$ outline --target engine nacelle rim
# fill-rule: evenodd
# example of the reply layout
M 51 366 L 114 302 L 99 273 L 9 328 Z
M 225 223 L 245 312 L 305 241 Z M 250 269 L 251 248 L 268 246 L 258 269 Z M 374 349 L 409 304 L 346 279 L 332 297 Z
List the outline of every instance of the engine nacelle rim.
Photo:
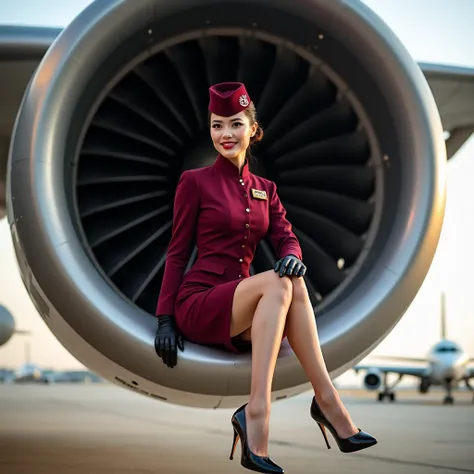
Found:
M 89 321 L 95 321 L 95 334 L 85 331 L 81 320 L 69 321 L 74 330 L 96 348 L 107 334 L 112 343 L 107 346 L 107 358 L 153 383 L 173 389 L 214 395 L 245 394 L 249 391 L 249 355 L 224 356 L 216 350 L 188 343 L 177 367 L 171 371 L 158 361 L 153 349 L 155 321 L 120 296 L 102 279 L 86 256 L 76 233 L 68 210 L 62 182 L 64 170 L 63 154 L 67 147 L 68 130 L 80 91 L 89 78 L 86 71 L 80 71 L 85 56 L 92 55 L 96 64 L 124 39 L 115 33 L 123 27 L 123 32 L 148 28 L 150 18 L 158 14 L 155 6 L 164 2 L 148 1 L 145 8 L 137 3 L 112 1 L 92 4 L 59 36 L 43 60 L 31 83 L 15 125 L 8 170 L 8 193 L 9 219 L 22 272 L 32 298 L 38 300 L 39 288 L 51 288 L 51 278 L 62 286 L 62 297 L 50 291 L 43 293 L 43 303 L 49 308 L 63 308 L 80 301 Z M 346 32 L 348 36 L 359 35 L 360 45 L 377 51 L 381 76 L 387 78 L 386 89 L 398 90 L 398 108 L 394 113 L 401 113 L 407 124 L 399 126 L 408 133 L 413 126 L 415 139 L 407 140 L 406 148 L 413 160 L 407 180 L 412 186 L 400 207 L 398 231 L 389 237 L 386 251 L 375 267 L 369 270 L 364 284 L 334 310 L 328 311 L 319 321 L 322 348 L 331 374 L 336 377 L 370 352 L 396 324 L 419 288 L 429 268 L 440 232 L 444 207 L 444 184 L 445 148 L 439 116 L 432 96 L 419 68 L 385 25 L 364 5 L 312 0 L 313 11 L 309 9 L 309 1 L 298 5 L 294 13 L 326 16 L 350 22 Z M 280 354 L 275 375 L 275 390 L 302 385 L 307 379 L 291 350 L 285 345 Z M 286 10 L 288 2 L 259 0 L 258 4 Z M 54 332 L 54 321 L 48 319 L 44 305 L 37 304 L 44 319 Z M 176 1 L 167 3 L 167 9 L 176 11 L 188 2 Z M 190 380 L 197 368 L 200 375 L 199 382 Z M 29 142 L 21 143 L 18 137 L 31 137 Z M 28 235 L 35 235 L 35 243 L 28 242 Z M 130 353 L 129 358 L 119 354 L 122 350 Z M 127 315 L 132 313 L 135 319 L 133 325 Z M 331 23 L 328 28 L 335 32 L 338 28 Z

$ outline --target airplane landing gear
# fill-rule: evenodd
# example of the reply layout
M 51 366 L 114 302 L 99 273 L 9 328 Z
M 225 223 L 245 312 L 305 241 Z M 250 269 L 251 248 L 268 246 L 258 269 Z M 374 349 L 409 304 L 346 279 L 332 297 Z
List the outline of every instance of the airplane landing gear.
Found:
M 471 392 L 472 393 L 474 392 L 474 388 L 470 385 L 469 380 L 466 379 L 465 382 L 466 386 Z M 474 394 L 473 396 L 473 400 L 472 400 L 474 404 Z
M 382 402 L 386 396 L 391 402 L 392 402 L 396 400 L 396 397 L 394 392 L 389 391 L 386 391 L 378 393 L 378 401 Z
M 381 402 L 386 398 L 387 398 L 391 401 L 389 402 L 394 402 L 396 399 L 395 393 L 393 392 L 393 388 L 400 382 L 403 376 L 404 375 L 399 375 L 398 378 L 395 383 L 390 386 L 388 384 L 388 374 L 384 372 L 384 382 L 383 380 L 384 387 L 382 391 L 378 393 L 378 401 Z
M 452 404 L 450 405 L 454 404 L 454 399 L 451 395 L 447 395 L 443 400 L 443 404 Z
M 429 390 L 430 386 L 430 382 L 428 378 L 427 377 L 423 377 L 421 380 L 419 387 L 419 390 L 420 394 L 427 394 Z
M 450 404 L 450 405 L 454 404 L 454 399 L 452 396 L 452 380 L 446 380 L 446 386 L 447 394 L 444 399 L 443 402 L 443 404 Z

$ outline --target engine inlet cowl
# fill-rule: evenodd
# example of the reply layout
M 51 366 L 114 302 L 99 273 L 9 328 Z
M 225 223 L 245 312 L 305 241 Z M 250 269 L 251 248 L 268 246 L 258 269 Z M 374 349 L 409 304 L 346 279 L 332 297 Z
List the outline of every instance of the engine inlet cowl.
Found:
M 55 335 L 78 359 L 104 377 L 146 395 L 173 402 L 201 406 L 236 406 L 249 391 L 250 355 L 235 355 L 188 342 L 175 370 L 166 369 L 154 352 L 155 313 L 172 227 L 174 193 L 182 170 L 210 165 L 217 158 L 208 133 L 208 86 L 220 81 L 243 81 L 254 102 L 266 136 L 253 150 L 252 172 L 274 181 L 300 243 L 308 270 L 305 279 L 317 318 L 322 347 L 331 375 L 337 376 L 366 355 L 387 335 L 408 307 L 422 283 L 435 252 L 444 213 L 443 167 L 446 159 L 442 129 L 433 98 L 421 71 L 386 25 L 362 3 L 318 0 L 245 0 L 228 16 L 229 0 L 153 0 L 130 2 L 112 0 L 92 3 L 61 34 L 49 50 L 29 86 L 14 130 L 9 168 L 9 217 L 21 271 L 33 301 Z M 274 398 L 298 394 L 308 381 L 286 341 L 279 355 L 274 382 Z M 259 246 L 251 269 L 252 275 L 274 267 L 275 257 L 272 247 L 264 239 Z M 188 269 L 197 256 L 192 252 Z

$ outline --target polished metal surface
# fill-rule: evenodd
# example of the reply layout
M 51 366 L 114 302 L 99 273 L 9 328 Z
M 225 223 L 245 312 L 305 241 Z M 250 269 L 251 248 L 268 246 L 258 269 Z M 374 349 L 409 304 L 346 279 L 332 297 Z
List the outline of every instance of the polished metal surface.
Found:
M 362 3 L 271 0 L 246 1 L 231 19 L 226 13 L 227 0 L 125 2 L 111 0 L 91 3 L 59 36 L 45 56 L 29 85 L 13 132 L 7 186 L 9 220 L 22 276 L 34 303 L 50 329 L 73 355 L 105 378 L 149 396 L 181 404 L 211 407 L 236 406 L 249 394 L 250 355 L 236 355 L 187 343 L 176 368 L 169 370 L 158 359 L 152 346 L 156 322 L 153 313 L 159 291 L 171 222 L 175 184 L 182 169 L 211 163 L 214 157 L 206 124 L 207 85 L 222 80 L 244 80 L 252 92 L 267 136 L 255 153 L 259 162 L 255 172 L 274 180 L 301 243 L 308 268 L 307 282 L 316 314 L 324 355 L 331 374 L 336 377 L 371 351 L 394 327 L 415 296 L 431 264 L 440 233 L 444 211 L 446 152 L 440 119 L 433 96 L 420 69 L 387 26 Z M 274 381 L 274 399 L 301 393 L 308 380 L 286 342 L 279 356 Z M 254 272 L 266 270 L 272 263 L 271 249 L 263 242 L 255 259 Z M 230 55 L 239 61 L 222 60 Z

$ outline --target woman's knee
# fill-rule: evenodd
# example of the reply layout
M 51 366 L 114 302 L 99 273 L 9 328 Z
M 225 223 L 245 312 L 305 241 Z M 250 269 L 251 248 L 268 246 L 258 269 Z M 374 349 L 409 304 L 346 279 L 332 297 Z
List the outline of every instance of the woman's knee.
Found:
M 268 289 L 271 292 L 275 298 L 279 299 L 282 304 L 287 305 L 291 304 L 293 297 L 293 285 L 290 278 L 288 276 L 280 277 L 277 273 L 273 272 L 272 278 L 270 278 Z
M 298 278 L 294 277 L 290 279 L 290 281 L 292 285 L 292 297 L 293 301 L 300 301 L 308 297 L 308 292 L 307 287 L 305 283 L 304 278 Z

